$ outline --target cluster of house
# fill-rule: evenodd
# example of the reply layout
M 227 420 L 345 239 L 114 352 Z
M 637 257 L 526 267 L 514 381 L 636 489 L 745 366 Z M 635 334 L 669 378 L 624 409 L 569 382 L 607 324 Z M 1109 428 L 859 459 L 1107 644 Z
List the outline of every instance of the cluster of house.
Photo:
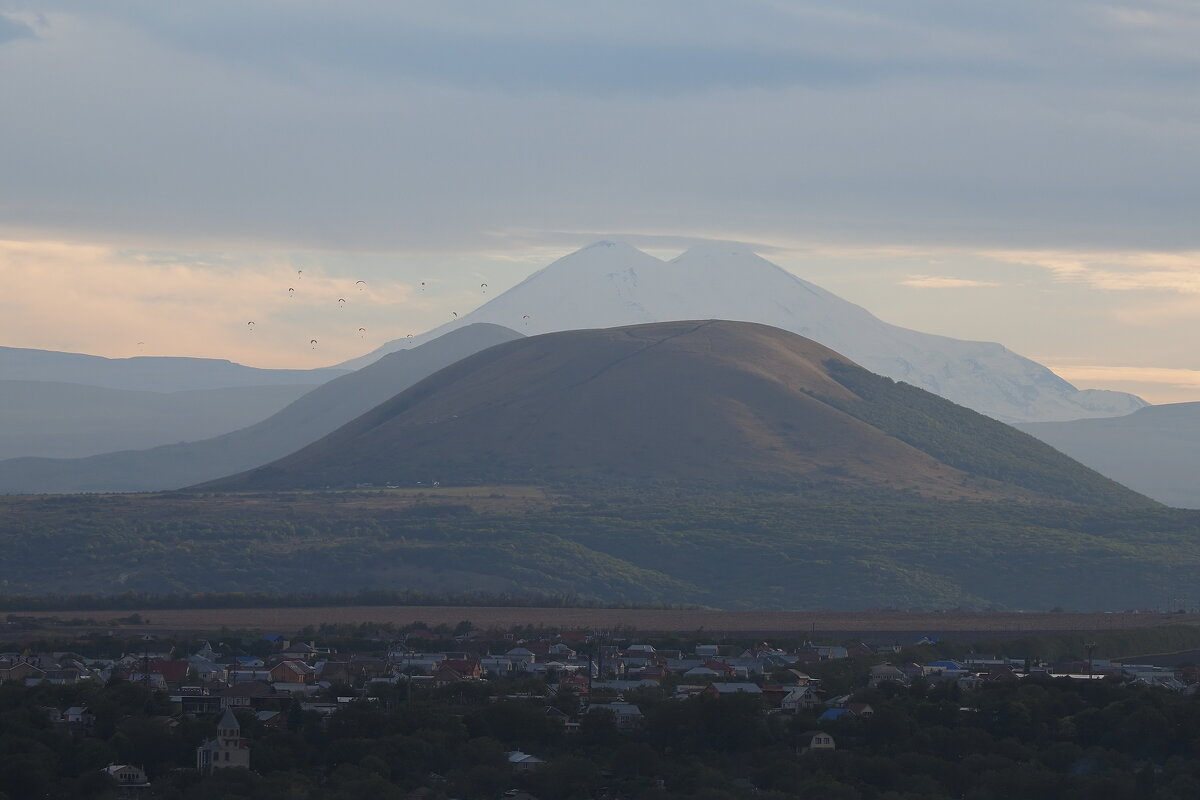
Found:
M 820 722 L 850 715 L 869 718 L 874 710 L 851 695 L 828 698 L 817 680 L 805 672 L 805 665 L 862 655 L 884 658 L 898 654 L 900 647 L 805 646 L 786 651 L 763 643 L 751 648 L 730 648 L 705 643 L 688 652 L 657 648 L 647 643 L 619 646 L 576 633 L 518 642 L 501 653 L 485 652 L 469 635 L 460 638 L 461 651 L 426 652 L 423 646 L 433 635 L 417 630 L 401 641 L 390 644 L 385 654 L 339 653 L 311 642 L 291 642 L 276 636 L 274 652 L 268 657 L 222 655 L 204 642 L 195 653 L 181 657 L 148 644 L 143 651 L 112 660 L 85 659 L 74 653 L 0 654 L 0 682 L 13 681 L 29 685 L 121 678 L 167 692 L 180 714 L 221 715 L 216 737 L 197 748 L 196 767 L 204 771 L 250 764 L 249 748 L 233 710 L 254 713 L 265 726 L 284 724 L 288 707 L 328 716 L 380 685 L 402 685 L 409 691 L 501 677 L 535 676 L 543 679 L 551 692 L 578 696 L 580 711 L 571 715 L 548 703 L 545 712 L 569 733 L 578 730 L 586 713 L 610 713 L 618 730 L 631 732 L 642 725 L 641 709 L 624 698 L 634 689 L 671 687 L 674 697 L 750 695 L 758 699 L 767 713 L 793 713 L 821 710 Z M 1087 681 L 1121 674 L 1127 679 L 1182 692 L 1196 692 L 1200 677 L 1195 671 L 1120 664 L 1102 659 L 1051 667 L 1007 659 L 977 658 L 954 661 L 875 664 L 865 677 L 867 684 L 955 681 L 965 689 L 990 681 L 1016 680 L 1039 671 Z M 84 736 L 91 721 L 87 708 L 75 707 L 60 711 L 57 721 Z M 132 765 L 111 765 L 108 769 L 121 786 L 132 790 L 145 785 L 145 775 Z M 834 749 L 834 738 L 825 730 L 813 730 L 803 735 L 800 750 Z M 508 756 L 514 772 L 535 769 L 543 762 L 535 756 L 515 751 Z
M 912 663 L 901 665 L 883 664 L 871 668 L 868 680 L 868 686 L 876 686 L 885 682 L 895 682 L 906 686 L 919 676 L 928 682 L 955 681 L 962 689 L 973 689 L 990 682 L 1016 680 L 1031 676 L 1044 676 L 1085 681 L 1119 678 L 1131 683 L 1157 687 L 1187 694 L 1200 690 L 1200 671 L 1193 667 L 1180 668 L 1124 663 L 1108 659 L 1096 659 L 1055 664 L 1032 664 L 1022 659 L 984 658 L 969 658 L 959 661 L 949 660 L 935 661 L 922 665 Z
M 241 736 L 240 724 L 231 709 L 227 707 L 217 724 L 217 736 L 204 742 L 196 749 L 196 769 L 206 773 L 218 768 L 233 767 L 250 768 L 249 742 Z M 144 797 L 152 786 L 142 767 L 131 764 L 110 764 L 102 770 L 115 781 L 118 800 Z M 72 709 L 86 713 L 87 709 Z

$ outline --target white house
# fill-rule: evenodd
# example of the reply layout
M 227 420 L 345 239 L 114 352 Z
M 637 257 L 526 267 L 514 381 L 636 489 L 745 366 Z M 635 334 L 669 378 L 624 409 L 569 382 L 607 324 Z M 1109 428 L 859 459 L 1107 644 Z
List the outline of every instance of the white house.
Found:
M 135 798 L 144 796 L 150 790 L 150 784 L 145 771 L 135 765 L 125 765 L 111 764 L 101 770 L 117 782 L 117 798 Z
M 798 749 L 801 754 L 814 751 L 830 751 L 834 750 L 836 745 L 832 736 L 826 732 L 820 731 L 808 731 L 800 735 L 798 745 Z
M 540 759 L 535 756 L 516 750 L 506 754 L 508 763 L 514 772 L 528 772 L 536 769 L 545 764 L 544 760 Z

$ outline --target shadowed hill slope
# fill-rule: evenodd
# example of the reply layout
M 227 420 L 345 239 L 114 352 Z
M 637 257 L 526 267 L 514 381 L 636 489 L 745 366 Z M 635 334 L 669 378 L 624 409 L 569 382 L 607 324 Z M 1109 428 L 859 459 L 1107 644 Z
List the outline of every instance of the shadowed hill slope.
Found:
M 785 331 L 751 322 L 689 321 L 548 334 L 509 343 L 454 364 L 306 448 L 257 470 L 206 484 L 202 489 L 267 490 L 417 483 L 661 484 L 919 493 L 935 498 L 1037 501 L 1055 500 L 1116 505 L 1150 503 L 1144 498 L 1096 474 L 1019 431 L 930 394 L 871 375 L 822 345 Z
M 412 350 L 396 352 L 367 367 L 323 384 L 272 416 L 252 426 L 207 440 L 168 445 L 146 450 L 108 453 L 80 459 L 19 458 L 0 462 L 0 493 L 151 491 L 177 488 L 258 466 L 292 452 L 320 438 L 433 373 L 461 359 L 492 346 L 522 336 L 498 325 L 476 324 L 453 331 Z

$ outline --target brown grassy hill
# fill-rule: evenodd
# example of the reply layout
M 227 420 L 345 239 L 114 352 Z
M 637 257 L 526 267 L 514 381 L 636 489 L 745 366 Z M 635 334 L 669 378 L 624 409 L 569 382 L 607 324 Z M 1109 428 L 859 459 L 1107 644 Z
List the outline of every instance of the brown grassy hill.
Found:
M 1120 503 L 1142 499 L 1015 430 L 933 396 L 878 378 L 810 339 L 767 326 L 742 322 L 690 321 L 547 334 L 500 345 L 448 367 L 317 442 L 272 464 L 203 486 L 223 490 L 280 489 L 427 483 L 588 483 L 906 490 L 937 498 L 1041 500 L 1055 498 Z M 1086 490 L 1077 498 L 1036 478 L 1078 470 Z M 1034 478 L 1011 477 L 1009 462 L 1035 461 Z M 958 449 L 972 450 L 977 439 L 985 452 L 958 458 Z M 987 467 L 993 450 L 1004 468 Z

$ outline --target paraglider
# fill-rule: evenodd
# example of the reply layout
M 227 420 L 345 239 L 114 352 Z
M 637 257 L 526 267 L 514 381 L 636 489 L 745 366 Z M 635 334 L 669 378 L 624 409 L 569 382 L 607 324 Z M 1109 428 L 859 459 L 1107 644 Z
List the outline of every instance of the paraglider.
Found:
M 408 334 L 407 337 L 409 339 L 411 339 L 415 336 L 412 334 Z
M 338 300 L 339 308 L 343 307 L 346 302 L 345 298 L 339 298 Z
M 355 285 L 359 287 L 359 291 L 363 291 L 366 285 L 365 281 L 361 280 L 357 280 Z
M 301 270 L 297 270 L 297 275 L 298 279 L 301 279 L 302 277 L 303 271 Z
M 480 286 L 482 293 L 486 293 L 487 284 L 483 282 Z
M 362 327 L 358 328 L 359 335 L 361 339 L 366 332 L 366 328 Z
M 455 318 L 459 317 L 458 316 L 456 312 L 452 312 L 453 317 Z
M 310 340 L 310 345 L 312 345 L 312 349 L 316 349 L 315 348 L 318 342 L 315 338 Z
M 528 314 L 523 316 L 524 324 L 526 326 L 528 326 L 528 319 L 530 318 Z
M 294 288 L 290 287 L 288 289 L 289 298 L 290 297 L 294 296 Z
M 423 280 L 421 283 L 421 291 L 424 292 L 426 284 Z
M 248 320 L 247 325 L 248 330 L 253 331 L 256 323 L 253 321 L 249 321 Z

